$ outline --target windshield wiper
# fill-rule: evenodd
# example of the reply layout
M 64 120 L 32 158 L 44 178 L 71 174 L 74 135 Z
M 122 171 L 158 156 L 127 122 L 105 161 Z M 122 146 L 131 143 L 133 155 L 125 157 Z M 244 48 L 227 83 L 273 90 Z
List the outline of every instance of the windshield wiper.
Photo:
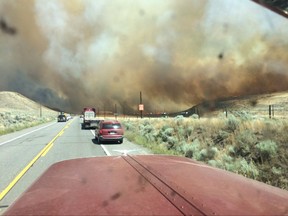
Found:
M 264 6 L 269 9 L 287 18 L 288 18 L 288 1 L 286 0 L 251 0 L 259 4 Z

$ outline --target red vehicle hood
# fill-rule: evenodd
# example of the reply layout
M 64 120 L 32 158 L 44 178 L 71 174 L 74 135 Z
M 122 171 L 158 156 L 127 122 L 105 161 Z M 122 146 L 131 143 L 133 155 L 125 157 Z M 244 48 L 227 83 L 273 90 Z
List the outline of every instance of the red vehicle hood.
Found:
M 283 215 L 288 214 L 288 192 L 242 176 L 208 166 L 204 164 L 182 157 L 152 155 L 132 156 L 99 157 L 69 160 L 54 164 L 35 182 L 28 189 L 18 200 L 8 208 L 4 215 Z

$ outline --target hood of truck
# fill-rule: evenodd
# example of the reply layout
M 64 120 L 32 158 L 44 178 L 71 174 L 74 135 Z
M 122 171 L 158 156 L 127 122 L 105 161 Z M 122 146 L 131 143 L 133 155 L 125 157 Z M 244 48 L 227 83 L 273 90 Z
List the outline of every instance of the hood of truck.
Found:
M 35 182 L 26 191 L 15 203 L 8 208 L 4 215 L 283 215 L 288 213 L 288 192 L 245 177 L 209 166 L 183 157 L 153 155 L 99 157 L 78 159 L 60 162 L 53 165 Z

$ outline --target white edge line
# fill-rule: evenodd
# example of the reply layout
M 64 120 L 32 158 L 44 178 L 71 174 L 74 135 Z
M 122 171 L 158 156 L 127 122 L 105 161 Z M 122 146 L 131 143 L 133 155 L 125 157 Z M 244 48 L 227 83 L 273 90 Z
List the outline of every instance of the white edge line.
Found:
M 100 145 L 104 151 L 107 156 L 111 156 L 111 154 L 104 145 L 100 144 Z M 89 131 L 93 134 L 94 138 L 95 136 L 95 132 L 92 130 Z
M 100 144 L 100 145 L 103 149 L 107 156 L 111 156 L 111 154 L 110 153 L 104 145 Z
M 45 128 L 50 126 L 54 124 L 55 124 L 55 122 L 51 124 L 45 126 L 29 132 L 25 134 L 19 136 L 10 140 L 0 143 L 0 146 L 13 141 L 25 136 L 32 133 Z

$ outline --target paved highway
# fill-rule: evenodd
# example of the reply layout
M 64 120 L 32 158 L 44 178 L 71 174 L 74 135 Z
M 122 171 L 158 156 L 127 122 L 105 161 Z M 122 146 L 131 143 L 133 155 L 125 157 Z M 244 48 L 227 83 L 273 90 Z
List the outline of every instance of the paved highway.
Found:
M 134 144 L 125 139 L 122 144 L 115 144 L 111 143 L 99 145 L 94 139 L 94 130 L 81 130 L 80 119 L 77 117 L 67 122 L 61 123 L 54 122 L 38 126 L 2 136 L 0 136 L 0 215 L 21 193 L 51 165 L 56 162 L 70 159 L 87 157 L 104 156 L 127 154 L 150 154 L 149 150 Z

